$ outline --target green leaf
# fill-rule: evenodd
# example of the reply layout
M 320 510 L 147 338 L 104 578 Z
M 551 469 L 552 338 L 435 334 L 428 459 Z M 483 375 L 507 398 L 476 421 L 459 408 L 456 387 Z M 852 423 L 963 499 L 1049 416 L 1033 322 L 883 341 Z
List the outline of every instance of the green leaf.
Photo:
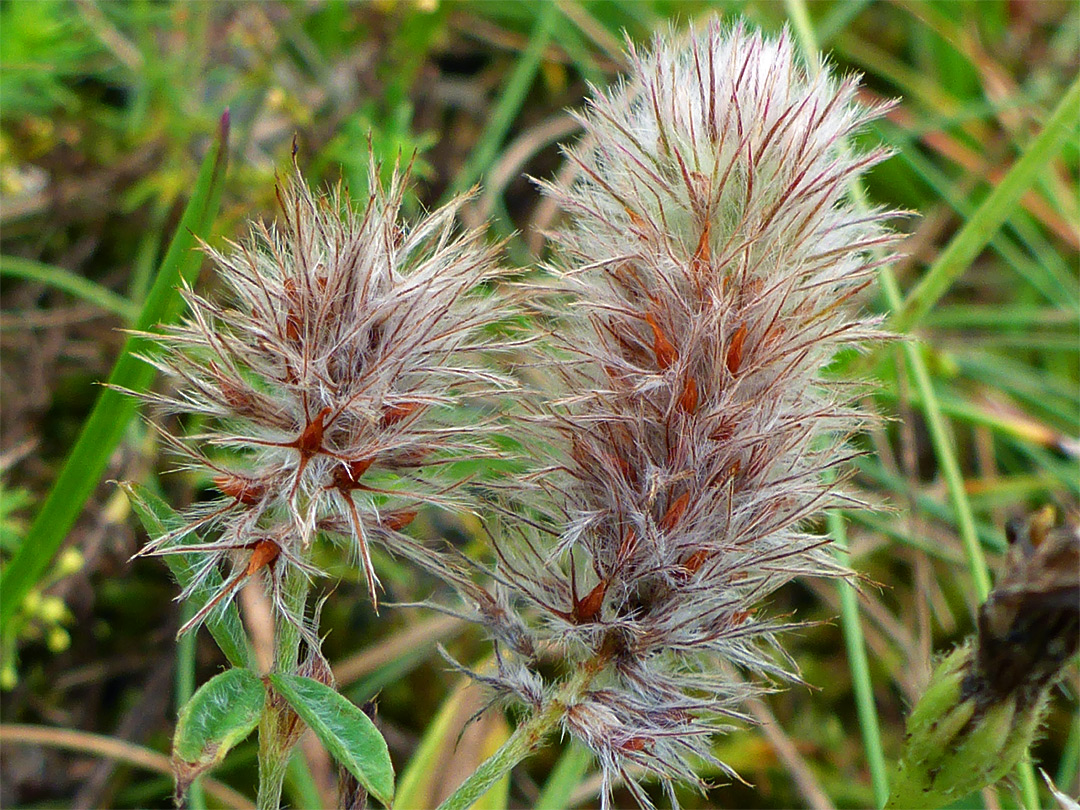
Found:
M 254 663 L 240 616 L 235 602 L 230 601 L 223 609 L 213 611 L 205 623 L 220 648 L 234 667 L 250 666 Z M 156 538 L 180 526 L 183 520 L 167 503 L 144 487 L 134 482 L 124 482 L 119 484 L 128 496 L 133 509 L 151 538 Z M 196 554 L 168 554 L 163 557 L 181 588 L 186 588 L 193 579 L 196 559 Z M 191 594 L 188 603 L 193 609 L 193 614 L 206 605 L 224 586 L 220 573 L 214 569 L 204 579 L 202 585 Z
M 136 356 L 146 348 L 147 339 L 139 334 L 129 337 L 92 411 L 18 552 L 5 568 L 0 579 L 0 634 L 8 636 L 19 605 L 47 568 L 100 479 L 110 458 L 136 411 L 137 401 L 120 390 L 145 391 L 154 380 L 154 369 Z M 227 162 L 228 112 L 222 117 L 220 131 L 204 159 L 190 200 L 134 327 L 139 332 L 154 331 L 160 324 L 175 320 L 183 306 L 178 287 L 182 281 L 193 282 L 203 259 L 194 249 L 197 240 L 206 237 L 219 207 Z
M 521 108 L 527 94 L 542 63 L 544 50 L 549 42 L 559 16 L 558 5 L 553 3 L 541 5 L 528 44 L 505 83 L 499 99 L 489 117 L 484 131 L 470 152 L 470 156 L 455 178 L 450 190 L 450 195 L 462 192 L 481 177 L 492 165 L 504 140 Z
M 574 791 L 584 778 L 594 758 L 592 752 L 579 742 L 572 740 L 563 752 L 547 780 L 534 806 L 535 810 L 557 810 L 570 806 L 570 799 Z
M 174 737 L 172 760 L 178 795 L 182 796 L 195 778 L 219 764 L 231 748 L 246 738 L 257 727 L 265 701 L 265 689 L 260 678 L 248 669 L 236 668 L 219 674 L 200 687 L 181 710 Z
M 360 783 L 373 796 L 386 806 L 390 807 L 394 794 L 394 772 L 385 741 L 371 720 L 357 707 L 330 687 L 312 679 L 299 676 L 274 673 L 268 676 L 272 686 L 289 704 L 319 738 L 330 752 Z
M 122 318 L 127 322 L 134 322 L 139 314 L 138 306 L 107 288 L 68 270 L 17 256 L 0 256 L 0 276 L 19 277 L 49 285 L 82 299 Z

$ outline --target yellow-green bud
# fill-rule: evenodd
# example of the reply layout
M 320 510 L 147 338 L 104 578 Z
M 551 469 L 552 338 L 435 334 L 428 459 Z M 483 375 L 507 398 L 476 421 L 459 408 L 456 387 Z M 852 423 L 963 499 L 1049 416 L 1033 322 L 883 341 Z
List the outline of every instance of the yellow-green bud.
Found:
M 58 578 L 69 576 L 81 570 L 84 564 L 84 558 L 82 554 L 78 549 L 72 548 L 67 548 L 58 557 L 55 570 Z
M 41 592 L 35 588 L 28 591 L 23 601 L 22 608 L 24 613 L 31 616 L 36 615 L 40 607 L 42 597 Z
M 0 690 L 6 691 L 10 691 L 17 685 L 18 679 L 17 673 L 15 669 L 9 665 L 0 670 Z
M 68 632 L 62 627 L 55 626 L 49 630 L 46 641 L 46 644 L 49 650 L 54 653 L 62 653 L 70 647 L 71 638 Z
M 56 596 L 47 596 L 42 599 L 37 613 L 41 620 L 48 624 L 59 624 L 68 616 L 68 612 L 63 600 Z
M 1080 534 L 1076 528 L 1053 530 L 1053 511 L 1042 510 L 1024 523 L 1010 524 L 1009 534 L 1012 547 L 1006 572 L 979 611 L 977 637 L 947 656 L 933 673 L 930 684 L 909 718 L 902 757 L 892 784 L 889 808 L 937 808 L 1002 779 L 1023 757 L 1034 736 L 1047 703 L 1049 690 L 1068 660 L 1075 655 L 1080 639 Z

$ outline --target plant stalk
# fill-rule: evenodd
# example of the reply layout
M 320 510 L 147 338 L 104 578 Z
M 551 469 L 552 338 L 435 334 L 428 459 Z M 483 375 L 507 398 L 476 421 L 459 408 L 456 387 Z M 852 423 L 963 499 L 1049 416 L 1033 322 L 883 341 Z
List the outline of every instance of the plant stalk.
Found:
M 479 800 L 493 785 L 519 763 L 540 748 L 544 740 L 557 726 L 569 706 L 581 697 L 607 660 L 603 652 L 596 657 L 565 682 L 557 694 L 548 700 L 547 705 L 525 722 L 517 727 L 508 740 L 472 774 L 439 806 L 438 810 L 466 810 Z
M 292 749 L 299 738 L 303 727 L 297 714 L 267 685 L 267 695 L 259 725 L 259 786 L 257 800 L 257 810 L 276 810 L 280 808 L 283 786 Z M 274 671 L 295 675 L 299 665 L 300 648 L 302 637 L 298 627 L 281 611 L 276 611 L 274 642 Z M 301 572 L 290 572 L 281 583 L 281 596 L 288 614 L 303 619 L 310 582 Z

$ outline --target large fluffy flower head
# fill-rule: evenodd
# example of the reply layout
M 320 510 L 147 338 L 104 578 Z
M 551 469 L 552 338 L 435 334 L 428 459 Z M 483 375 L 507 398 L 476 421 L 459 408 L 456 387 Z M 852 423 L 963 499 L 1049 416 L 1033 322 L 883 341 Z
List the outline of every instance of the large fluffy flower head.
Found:
M 586 134 L 569 155 L 580 171 L 573 183 L 546 186 L 569 216 L 555 236 L 558 252 L 552 270 L 577 303 L 562 332 L 562 375 L 571 394 L 551 410 L 555 461 L 537 480 L 558 505 L 552 517 L 498 540 L 500 580 L 542 612 L 527 649 L 554 651 L 573 671 L 595 670 L 595 679 L 580 688 L 563 726 L 594 749 L 609 779 L 634 761 L 666 781 L 693 777 L 695 761 L 709 760 L 709 738 L 749 692 L 732 667 L 773 677 L 791 673 L 775 635 L 781 626 L 758 614 L 759 601 L 794 576 L 843 573 L 805 522 L 839 497 L 828 473 L 845 459 L 844 441 L 864 418 L 852 405 L 852 393 L 823 374 L 837 350 L 880 337 L 873 321 L 860 317 L 850 300 L 873 278 L 876 251 L 894 239 L 881 224 L 889 212 L 858 213 L 844 195 L 851 180 L 886 154 L 849 152 L 844 137 L 880 113 L 855 101 L 856 79 L 811 72 L 798 60 L 786 34 L 774 39 L 714 22 L 697 34 L 660 36 L 649 53 L 631 52 L 631 78 L 596 97 L 581 119 Z M 505 663 L 507 690 L 522 679 Z
M 160 398 L 172 412 L 205 416 L 207 431 L 186 437 L 165 437 L 192 467 L 210 471 L 221 497 L 192 509 L 183 527 L 155 540 L 143 553 L 203 553 L 202 576 L 225 562 L 233 571 L 220 593 L 187 627 L 197 624 L 246 578 L 265 571 L 277 596 L 281 578 L 289 569 L 312 575 L 309 546 L 320 530 L 340 539 L 359 557 L 373 602 L 378 584 L 369 553 L 370 541 L 409 542 L 399 531 L 411 520 L 419 503 L 450 503 L 456 482 L 439 474 L 447 461 L 482 452 L 483 417 L 474 413 L 469 431 L 458 430 L 450 419 L 505 382 L 483 366 L 484 332 L 497 318 L 495 298 L 477 291 L 500 274 L 491 251 L 478 232 L 460 233 L 454 225 L 459 199 L 411 225 L 400 220 L 405 178 L 396 171 L 387 189 L 377 188 L 378 167 L 371 166 L 374 191 L 358 214 L 341 191 L 315 195 L 298 176 L 279 188 L 280 225 L 253 225 L 249 239 L 225 252 L 210 251 L 227 294 L 211 300 L 186 290 L 191 315 L 186 324 L 168 331 L 151 361 L 175 380 L 176 394 Z M 195 531 L 214 535 L 209 542 L 190 543 Z

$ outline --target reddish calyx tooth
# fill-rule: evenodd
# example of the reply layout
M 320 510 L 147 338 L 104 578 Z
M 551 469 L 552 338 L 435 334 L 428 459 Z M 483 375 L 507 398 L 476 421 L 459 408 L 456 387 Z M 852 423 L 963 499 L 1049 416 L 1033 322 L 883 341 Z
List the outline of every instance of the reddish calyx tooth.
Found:
M 654 340 L 653 349 L 657 363 L 661 370 L 667 370 L 677 360 L 678 356 L 676 349 L 661 329 L 654 315 L 650 312 L 645 314 L 645 319 L 653 331 Z
M 299 311 L 299 297 L 297 293 L 295 280 L 285 277 L 283 284 L 288 304 L 285 322 L 285 334 L 288 339 L 295 342 L 300 339 L 301 335 L 302 324 Z
M 660 522 L 660 528 L 666 532 L 670 532 L 682 518 L 687 508 L 691 495 L 687 492 L 679 496 L 670 506 Z
M 392 531 L 398 531 L 408 526 L 417 516 L 418 512 L 414 510 L 401 510 L 380 516 L 380 520 L 383 526 Z
M 374 456 L 347 462 L 335 467 L 333 471 L 333 483 L 336 488 L 346 491 L 358 488 L 360 479 L 374 462 Z
M 709 263 L 711 257 L 710 240 L 710 235 L 711 223 L 706 220 L 696 249 L 692 259 L 692 266 L 695 271 L 699 273 L 706 269 Z
M 421 403 L 414 401 L 404 401 L 399 403 L 389 404 L 384 406 L 382 411 L 381 426 L 386 428 L 394 425 L 408 417 L 421 407 Z
M 300 436 L 293 443 L 303 459 L 307 460 L 318 454 L 322 449 L 322 443 L 324 431 L 324 422 L 326 417 L 331 411 L 331 407 L 324 407 L 304 429 Z
M 734 426 L 733 422 L 729 420 L 725 420 L 714 430 L 709 434 L 709 438 L 718 442 L 726 442 L 730 440 L 734 434 Z
M 600 612 L 607 587 L 607 582 L 601 580 L 585 597 L 575 603 L 573 612 L 574 618 L 579 625 L 595 621 Z
M 299 315 L 291 308 L 286 316 L 285 329 L 286 338 L 294 342 L 300 339 L 302 325 Z
M 736 375 L 740 369 L 743 355 L 743 350 L 747 329 L 745 324 L 740 326 L 733 336 L 729 345 L 726 357 L 726 367 L 732 375 Z
M 689 415 L 693 415 L 697 411 L 699 399 L 699 395 L 697 383 L 693 377 L 688 377 L 686 381 L 678 402 L 679 408 Z
M 696 573 L 709 558 L 713 553 L 707 549 L 700 549 L 688 557 L 682 564 L 682 568 L 687 578 Z
M 279 556 L 281 551 L 280 546 L 274 541 L 266 539 L 262 539 L 255 542 L 252 547 L 252 553 L 245 570 L 245 576 L 249 577 L 268 565 L 273 563 Z
M 598 449 L 595 453 L 598 460 L 607 465 L 609 469 L 613 468 L 619 472 L 627 482 L 632 484 L 636 482 L 636 475 L 628 462 L 617 453 L 610 453 Z M 582 467 L 588 472 L 592 466 L 587 452 L 580 452 L 581 458 L 578 460 Z
M 225 474 L 213 478 L 213 483 L 222 493 L 233 498 L 239 503 L 249 506 L 256 505 L 266 493 L 266 486 L 262 482 L 237 476 Z
M 629 753 L 637 752 L 641 751 L 651 744 L 652 740 L 646 737 L 640 736 L 634 736 L 620 743 L 617 747 L 624 752 Z

